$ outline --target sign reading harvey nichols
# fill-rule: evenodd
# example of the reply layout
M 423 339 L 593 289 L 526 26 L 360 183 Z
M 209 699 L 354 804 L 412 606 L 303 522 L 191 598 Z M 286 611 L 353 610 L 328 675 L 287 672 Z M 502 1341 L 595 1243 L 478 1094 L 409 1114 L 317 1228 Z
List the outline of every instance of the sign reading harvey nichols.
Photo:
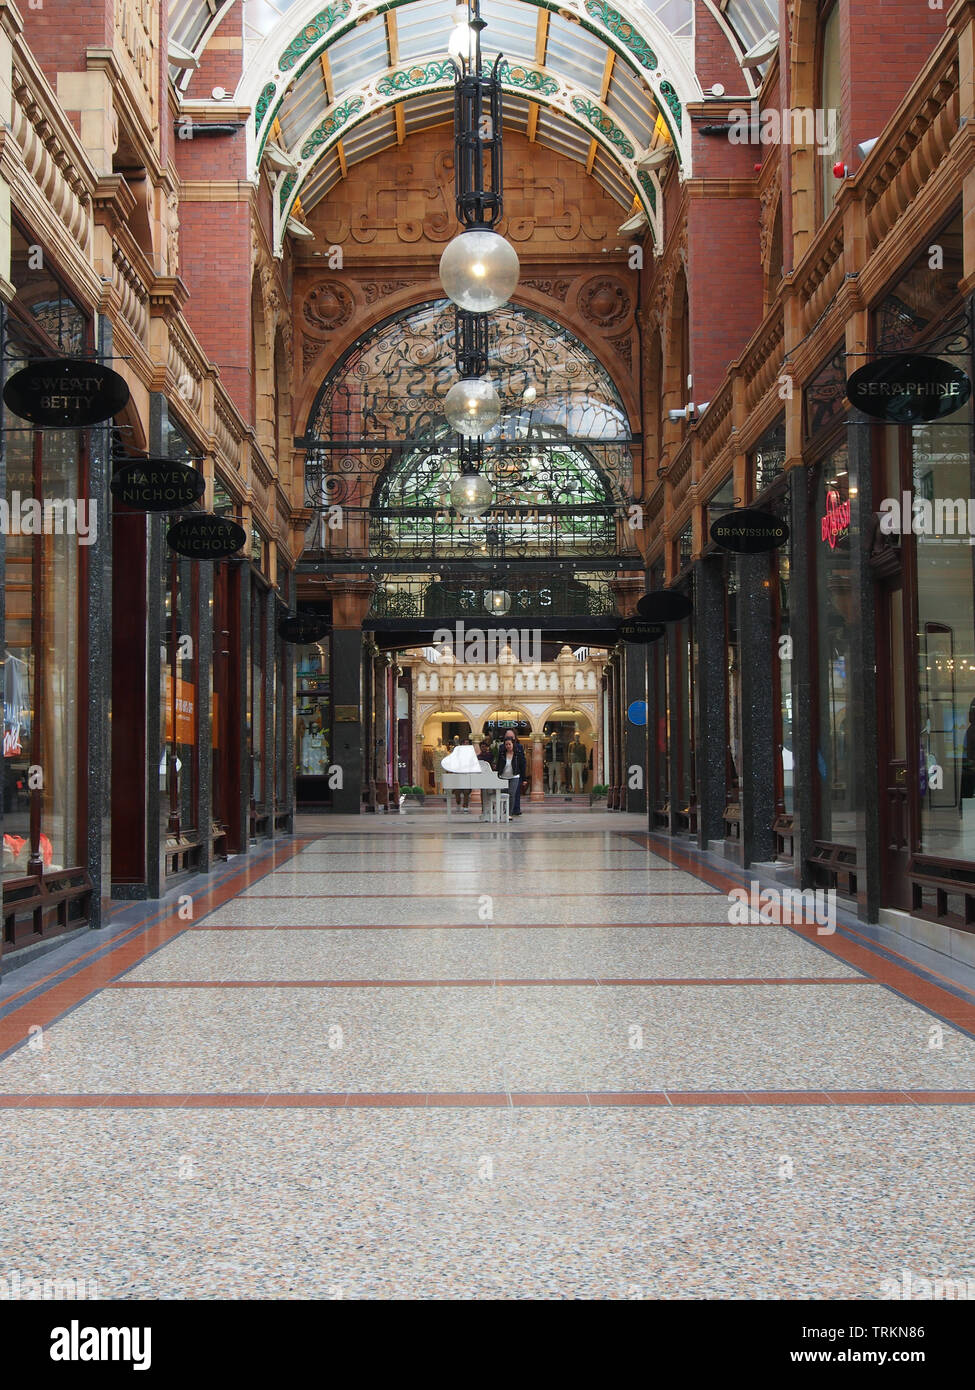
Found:
M 198 512 L 184 518 L 172 526 L 167 533 L 167 544 L 178 553 L 197 560 L 218 560 L 232 557 L 238 553 L 245 544 L 246 536 L 242 527 L 232 521 L 211 513 Z
M 31 362 L 8 380 L 3 391 L 4 404 L 16 415 L 36 425 L 67 428 L 82 428 L 108 420 L 125 407 L 129 399 L 129 390 L 123 378 L 103 364 L 77 359 L 54 359 Z

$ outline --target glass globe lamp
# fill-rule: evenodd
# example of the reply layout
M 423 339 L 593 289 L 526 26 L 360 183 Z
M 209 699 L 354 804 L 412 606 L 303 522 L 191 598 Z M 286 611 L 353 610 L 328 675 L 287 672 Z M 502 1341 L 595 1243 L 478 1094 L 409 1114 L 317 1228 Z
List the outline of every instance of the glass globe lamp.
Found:
M 507 614 L 511 606 L 511 595 L 503 590 L 488 590 L 484 595 L 486 611 L 490 614 L 502 615 Z
M 472 472 L 462 474 L 453 485 L 450 496 L 452 506 L 459 515 L 467 517 L 477 517 L 489 508 L 493 500 L 493 493 L 489 480 L 481 474 Z
M 463 379 L 452 386 L 445 397 L 444 406 L 445 416 L 452 429 L 467 437 L 479 437 L 497 423 L 501 412 L 501 403 L 498 393 L 488 380 L 474 377 Z
M 442 253 L 439 270 L 442 286 L 449 299 L 467 312 L 484 313 L 498 309 L 507 303 L 517 284 L 520 270 L 517 254 L 509 243 L 497 233 L 483 228 L 462 231 L 449 242 Z

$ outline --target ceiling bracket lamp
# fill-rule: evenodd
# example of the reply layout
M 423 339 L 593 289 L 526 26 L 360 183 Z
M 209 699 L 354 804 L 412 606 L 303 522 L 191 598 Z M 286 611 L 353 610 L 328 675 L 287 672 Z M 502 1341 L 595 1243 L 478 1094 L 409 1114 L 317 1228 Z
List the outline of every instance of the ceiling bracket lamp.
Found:
M 467 437 L 480 437 L 495 425 L 500 417 L 501 401 L 496 389 L 485 377 L 488 367 L 488 333 L 486 316 L 457 308 L 455 312 L 455 360 L 461 379 L 450 388 L 444 402 L 444 412 L 448 423 L 452 429 Z
M 480 16 L 479 0 L 468 0 L 466 29 L 474 39 L 453 47 L 452 59 L 456 72 L 454 94 L 455 212 L 464 229 L 446 245 L 440 261 L 440 277 L 446 295 L 461 308 L 475 314 L 488 312 L 507 303 L 518 281 L 520 268 L 514 248 L 492 229 L 503 215 L 503 119 L 501 86 L 499 78 L 500 54 L 489 73 L 483 72 L 480 41 L 485 22 Z

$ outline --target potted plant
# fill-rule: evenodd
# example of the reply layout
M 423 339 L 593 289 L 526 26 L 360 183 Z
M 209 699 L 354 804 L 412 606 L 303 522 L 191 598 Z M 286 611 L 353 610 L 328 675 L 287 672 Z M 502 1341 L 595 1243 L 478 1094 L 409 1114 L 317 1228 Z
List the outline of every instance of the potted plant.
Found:
M 596 800 L 605 800 L 608 792 L 608 784 L 595 784 L 590 794 L 590 807 Z
M 409 802 L 415 801 L 419 809 L 423 808 L 426 793 L 422 787 L 418 785 L 411 786 L 403 785 L 400 801 L 401 809 L 406 810 Z

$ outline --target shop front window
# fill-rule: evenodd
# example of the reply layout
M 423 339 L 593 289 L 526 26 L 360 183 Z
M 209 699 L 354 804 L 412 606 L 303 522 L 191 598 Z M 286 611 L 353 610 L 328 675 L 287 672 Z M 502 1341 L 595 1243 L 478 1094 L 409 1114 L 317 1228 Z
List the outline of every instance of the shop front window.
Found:
M 332 743 L 331 716 L 330 639 L 326 637 L 318 641 L 296 646 L 295 744 L 296 798 L 299 802 L 328 800 L 328 773 Z
M 82 533 L 81 517 L 92 540 L 98 523 L 89 500 L 82 497 L 81 433 L 72 431 L 30 431 L 17 417 L 7 414 L 6 499 L 8 512 L 4 573 L 5 622 L 3 767 L 4 771 L 3 878 L 20 878 L 40 866 L 45 872 L 78 865 L 82 849 L 78 842 L 78 772 L 80 737 L 79 663 L 81 654 L 80 545 L 91 542 Z M 34 532 L 25 528 L 32 511 L 48 510 L 52 524 Z M 24 365 L 23 360 L 10 359 L 3 365 L 7 377 Z M 69 528 L 73 508 L 78 524 Z
M 162 797 L 162 821 L 170 833 L 192 838 L 197 828 L 198 757 L 197 746 L 198 672 L 197 650 L 199 634 L 197 616 L 198 586 L 198 567 L 193 561 L 173 555 L 169 560 L 165 592 L 162 644 L 164 658 L 161 669 L 161 686 L 163 753 L 160 765 L 160 786 Z
M 812 542 L 816 557 L 817 651 L 815 665 L 818 717 L 815 751 L 815 783 L 817 791 L 816 838 L 823 842 L 857 849 L 860 860 L 865 846 L 864 803 L 866 788 L 858 784 L 853 765 L 853 735 L 855 714 L 860 696 L 854 682 L 852 660 L 856 634 L 852 625 L 853 580 L 852 567 L 853 543 L 850 525 L 850 481 L 847 449 L 845 443 L 828 456 L 818 470 Z
M 971 404 L 941 422 L 912 428 L 912 521 L 916 559 L 918 746 L 913 755 L 908 749 L 908 777 L 917 776 L 920 802 L 920 847 L 922 852 L 963 860 L 975 860 L 975 548 L 968 524 L 975 488 L 970 440 Z

